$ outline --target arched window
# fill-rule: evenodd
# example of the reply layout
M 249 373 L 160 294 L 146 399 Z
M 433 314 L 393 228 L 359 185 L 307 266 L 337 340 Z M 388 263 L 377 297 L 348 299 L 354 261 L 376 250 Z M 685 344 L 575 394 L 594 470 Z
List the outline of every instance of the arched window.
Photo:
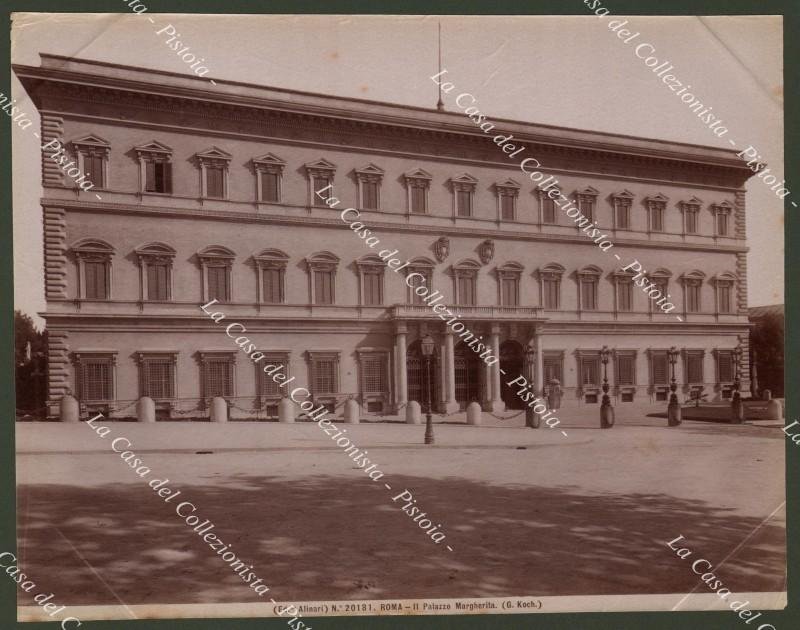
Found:
M 581 268 L 577 273 L 579 288 L 579 310 L 591 311 L 599 309 L 598 293 L 599 281 L 602 271 L 599 267 L 592 265 Z
M 223 303 L 232 301 L 231 270 L 235 255 L 233 251 L 223 246 L 210 246 L 197 253 L 200 262 L 203 279 L 203 300 L 207 302 L 214 300 Z
M 478 272 L 482 266 L 474 260 L 464 260 L 453 266 L 454 288 L 455 304 L 466 306 L 473 306 L 477 304 L 477 282 Z
M 702 310 L 702 285 L 706 275 L 701 271 L 695 270 L 681 276 L 684 290 L 684 309 L 686 313 L 700 313 Z
M 340 261 L 338 257 L 327 251 L 323 251 L 314 254 L 306 259 L 311 281 L 310 285 L 311 289 L 310 299 L 312 304 L 319 305 L 331 305 L 335 303 L 335 292 L 336 276 L 338 265 Z
M 410 280 L 411 285 L 408 289 L 408 294 L 407 303 L 414 304 L 425 304 L 424 297 L 433 293 L 433 272 L 435 265 L 433 261 L 425 257 L 418 257 L 411 260 L 406 272 L 407 278 L 413 274 L 415 274 Z M 427 289 L 427 293 L 421 296 L 413 290 L 420 286 L 425 286 Z
M 100 300 L 111 300 L 112 267 L 111 260 L 115 252 L 111 245 L 100 239 L 87 238 L 75 243 L 72 247 L 78 266 L 78 276 L 79 286 L 78 295 L 79 299 Z
M 510 306 L 514 307 L 520 305 L 520 280 L 523 269 L 522 265 L 516 262 L 509 262 L 497 268 L 497 273 L 499 296 L 499 304 L 502 306 Z
M 173 262 L 176 252 L 172 247 L 160 242 L 155 242 L 141 246 L 135 250 L 140 268 L 140 299 L 150 301 L 168 301 L 172 299 L 172 270 Z
M 561 280 L 565 270 L 563 266 L 557 263 L 550 263 L 539 269 L 540 289 L 541 290 L 540 303 L 544 309 L 551 310 L 556 310 L 561 308 Z
M 365 306 L 381 306 L 384 302 L 384 279 L 386 264 L 383 260 L 376 255 L 372 254 L 363 257 L 356 262 L 359 273 L 361 304 Z
M 258 277 L 257 286 L 257 294 L 259 303 L 268 304 L 277 304 L 285 302 L 285 271 L 289 257 L 286 253 L 278 249 L 265 249 L 253 257 L 256 264 Z

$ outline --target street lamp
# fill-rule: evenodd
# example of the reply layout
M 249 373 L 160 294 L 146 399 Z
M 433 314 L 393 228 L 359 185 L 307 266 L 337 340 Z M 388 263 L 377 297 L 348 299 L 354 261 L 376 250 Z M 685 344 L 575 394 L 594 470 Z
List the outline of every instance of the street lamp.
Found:
M 611 351 L 607 346 L 603 346 L 600 352 L 601 360 L 604 372 L 602 389 L 603 395 L 600 411 L 601 424 L 601 428 L 609 428 L 613 427 L 615 419 L 614 410 L 611 404 L 610 398 L 608 394 L 609 388 L 607 373 L 607 366 L 609 362 Z
M 431 408 L 432 404 L 431 399 L 431 374 L 430 365 L 435 345 L 434 339 L 430 335 L 426 335 L 421 341 L 421 350 L 426 362 L 426 382 L 427 386 L 426 407 L 426 428 L 424 442 L 426 444 L 434 444 L 434 439 L 432 421 Z
M 668 406 L 668 426 L 676 426 L 680 425 L 682 421 L 681 416 L 681 408 L 679 404 L 676 392 L 677 386 L 675 375 L 675 368 L 679 355 L 679 351 L 674 346 L 669 349 L 668 353 L 671 369 L 670 398 Z
M 740 380 L 741 360 L 743 353 L 742 345 L 737 345 L 733 351 L 734 369 L 734 374 L 733 393 L 731 407 L 731 423 L 740 424 L 744 422 L 744 406 L 740 394 Z
M 528 383 L 534 383 L 534 363 L 536 356 L 536 351 L 531 345 L 525 346 L 524 355 L 527 367 L 527 374 Z M 540 424 L 540 416 L 534 413 L 533 409 L 529 405 L 525 407 L 526 426 L 530 428 L 539 428 Z

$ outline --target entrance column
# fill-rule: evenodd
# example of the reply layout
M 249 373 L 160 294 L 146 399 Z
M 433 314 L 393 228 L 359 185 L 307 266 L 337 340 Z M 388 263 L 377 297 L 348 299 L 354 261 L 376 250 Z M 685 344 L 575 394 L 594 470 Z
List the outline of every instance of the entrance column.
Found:
M 533 331 L 533 348 L 535 352 L 535 358 L 536 364 L 535 373 L 534 390 L 537 397 L 543 395 L 545 383 L 544 383 L 543 360 L 543 352 L 541 340 L 541 327 L 535 327 Z
M 453 413 L 459 410 L 459 404 L 456 399 L 455 371 L 454 348 L 454 336 L 450 327 L 446 327 L 445 332 L 445 392 L 445 410 L 448 414 Z
M 491 409 L 493 413 L 505 411 L 505 404 L 502 399 L 501 392 L 500 357 L 500 325 L 495 323 L 491 325 L 491 343 L 492 355 L 496 358 L 496 362 L 490 366 L 492 388 Z
M 396 413 L 402 413 L 402 408 L 408 401 L 407 372 L 407 354 L 406 350 L 407 338 L 407 330 L 405 322 L 398 322 L 396 325 L 396 358 L 397 388 Z

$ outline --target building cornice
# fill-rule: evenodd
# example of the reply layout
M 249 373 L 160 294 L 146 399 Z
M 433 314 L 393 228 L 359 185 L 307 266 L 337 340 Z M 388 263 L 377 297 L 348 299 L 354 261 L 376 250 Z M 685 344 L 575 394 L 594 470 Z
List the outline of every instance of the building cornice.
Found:
M 347 230 L 349 226 L 338 217 L 324 218 L 316 216 L 291 216 L 284 214 L 270 214 L 262 212 L 258 214 L 202 209 L 190 209 L 161 206 L 155 208 L 129 204 L 48 198 L 41 198 L 42 207 L 105 214 L 113 213 L 140 216 L 162 216 L 189 219 L 202 219 L 238 223 L 337 228 Z M 578 244 L 595 247 L 594 242 L 582 235 L 554 234 L 497 230 L 484 227 L 460 227 L 456 229 L 449 226 L 433 225 L 415 225 L 387 222 L 370 218 L 368 222 L 370 229 L 398 233 L 412 233 L 454 237 L 493 238 L 497 239 Z M 721 253 L 746 253 L 750 249 L 744 245 L 728 245 L 696 243 L 685 243 L 637 239 L 612 239 L 616 247 L 638 247 L 684 251 L 697 251 Z
M 422 108 L 288 90 L 231 81 L 218 80 L 212 85 L 208 80 L 187 75 L 50 55 L 42 55 L 43 67 L 15 65 L 13 69 L 39 108 L 45 96 L 58 95 L 96 104 L 104 101 L 143 105 L 166 111 L 178 107 L 191 113 L 261 120 L 269 119 L 271 123 L 292 121 L 306 126 L 313 123 L 329 129 L 333 126 L 358 130 L 363 134 L 385 133 L 430 138 L 439 141 L 487 141 L 487 136 L 461 112 L 442 112 Z M 732 150 L 499 119 L 493 119 L 499 132 L 513 133 L 518 143 L 529 145 L 531 156 L 542 150 L 579 158 L 637 161 L 667 169 L 691 171 L 701 169 L 722 178 L 729 178 L 742 184 L 752 173 Z

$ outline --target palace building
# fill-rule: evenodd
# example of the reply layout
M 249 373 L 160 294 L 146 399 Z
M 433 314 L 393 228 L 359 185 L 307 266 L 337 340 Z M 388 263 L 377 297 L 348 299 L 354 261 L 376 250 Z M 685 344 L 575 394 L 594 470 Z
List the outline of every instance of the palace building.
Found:
M 681 398 L 704 395 L 711 401 L 730 397 L 737 370 L 735 348 L 743 348 L 742 393 L 748 394 L 748 329 L 744 184 L 751 172 L 730 150 L 497 119 L 495 133 L 509 134 L 559 182 L 560 190 L 607 233 L 614 247 L 604 252 L 462 112 L 412 107 L 261 86 L 43 54 L 40 67 L 13 66 L 41 115 L 41 143 L 57 141 L 94 187 L 79 186 L 46 151 L 42 153 L 44 261 L 50 414 L 56 414 L 61 396 L 72 392 L 85 411 L 130 417 L 132 402 L 145 395 L 156 401 L 160 419 L 206 416 L 211 397 L 226 397 L 233 417 L 272 417 L 283 392 L 200 308 L 215 299 L 229 322 L 241 322 L 256 347 L 332 410 L 354 397 L 365 414 L 392 415 L 423 396 L 424 365 L 419 339 L 430 334 L 436 342 L 433 364 L 434 400 L 438 411 L 452 413 L 477 400 L 489 412 L 522 407 L 507 381 L 531 368 L 538 391 L 560 382 L 563 407 L 599 405 L 603 372 L 600 350 L 609 347 L 608 377 L 615 405 L 665 404 L 671 371 L 668 349 L 681 351 L 674 368 Z M 501 360 L 487 366 L 404 281 L 415 272 Z M 638 260 L 676 309 L 666 314 L 635 284 L 615 255 L 624 261 Z M 372 250 L 339 216 L 349 206 L 382 243 Z M 396 273 L 378 253 L 387 248 L 409 264 Z M 313 192 L 327 187 L 342 203 L 334 209 Z

